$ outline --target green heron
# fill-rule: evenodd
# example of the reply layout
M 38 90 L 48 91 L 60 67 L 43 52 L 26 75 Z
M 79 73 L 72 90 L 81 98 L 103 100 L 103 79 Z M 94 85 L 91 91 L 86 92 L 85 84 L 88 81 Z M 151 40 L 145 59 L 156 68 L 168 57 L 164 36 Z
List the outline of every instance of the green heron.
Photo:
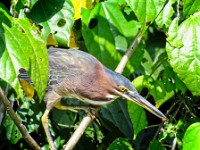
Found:
M 107 104 L 113 102 L 116 98 L 121 97 L 134 102 L 141 106 L 160 118 L 164 121 L 166 120 L 166 116 L 139 94 L 128 79 L 122 76 L 122 75 L 111 70 L 102 65 L 96 58 L 89 54 L 82 51 L 70 49 L 50 48 L 48 52 L 49 56 L 49 78 L 47 90 L 48 90 L 45 96 L 46 105 L 46 109 L 42 117 L 42 123 L 51 149 L 55 149 L 51 135 L 48 126 L 48 117 L 49 113 L 53 107 L 60 109 L 73 109 L 73 108 L 66 106 L 61 105 L 60 101 L 62 97 L 74 98 L 78 99 L 84 102 L 94 106 L 99 106 Z

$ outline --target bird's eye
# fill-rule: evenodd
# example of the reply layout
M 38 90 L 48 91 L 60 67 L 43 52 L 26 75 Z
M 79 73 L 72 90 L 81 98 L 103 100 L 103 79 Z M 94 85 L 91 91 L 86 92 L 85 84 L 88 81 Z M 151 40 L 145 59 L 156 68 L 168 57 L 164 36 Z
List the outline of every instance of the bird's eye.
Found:
M 122 92 L 128 91 L 127 90 L 127 88 L 123 86 L 119 86 L 119 90 Z

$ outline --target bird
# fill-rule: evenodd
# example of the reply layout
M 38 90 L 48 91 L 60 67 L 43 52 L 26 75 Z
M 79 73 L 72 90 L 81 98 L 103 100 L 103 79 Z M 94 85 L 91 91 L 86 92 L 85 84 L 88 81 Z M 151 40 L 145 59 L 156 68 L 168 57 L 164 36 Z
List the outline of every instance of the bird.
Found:
M 99 61 L 95 57 L 88 53 L 84 52 L 80 50 L 57 48 L 52 47 L 48 49 L 48 56 L 49 66 L 48 81 L 47 90 L 44 99 L 46 103 L 46 108 L 41 119 L 44 130 L 47 137 L 48 142 L 52 150 L 56 149 L 54 145 L 52 137 L 50 131 L 48 127 L 49 114 L 53 107 L 63 110 L 74 108 L 70 106 L 63 106 L 61 103 L 61 98 L 74 98 L 84 102 L 93 106 L 99 107 L 111 103 L 116 99 L 120 97 L 134 102 L 144 108 L 158 117 L 162 119 L 162 121 L 166 121 L 167 117 L 159 110 L 138 93 L 134 87 L 129 79 L 118 73 L 113 71 L 106 67 Z

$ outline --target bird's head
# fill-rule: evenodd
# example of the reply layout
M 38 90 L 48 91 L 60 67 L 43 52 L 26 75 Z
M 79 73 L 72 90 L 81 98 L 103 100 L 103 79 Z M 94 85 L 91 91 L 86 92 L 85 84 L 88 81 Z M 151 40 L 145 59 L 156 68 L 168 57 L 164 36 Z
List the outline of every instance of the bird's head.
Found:
M 157 116 L 163 120 L 164 121 L 168 120 L 167 119 L 165 115 L 154 106 L 138 93 L 136 89 L 134 87 L 132 83 L 126 78 L 120 74 L 111 70 L 106 67 L 104 67 L 105 70 L 107 75 L 109 76 L 116 85 L 114 92 L 115 98 L 120 96 L 121 97 L 134 102 L 140 106 L 144 108 L 153 114 Z
M 124 86 L 118 86 L 118 89 L 115 90 L 116 94 L 121 97 L 131 101 L 134 102 L 140 106 L 144 108 L 153 114 L 162 119 L 162 120 L 164 123 L 167 119 L 167 117 L 160 111 L 154 106 L 138 93 L 135 89 L 133 90 L 131 90 L 127 88 Z

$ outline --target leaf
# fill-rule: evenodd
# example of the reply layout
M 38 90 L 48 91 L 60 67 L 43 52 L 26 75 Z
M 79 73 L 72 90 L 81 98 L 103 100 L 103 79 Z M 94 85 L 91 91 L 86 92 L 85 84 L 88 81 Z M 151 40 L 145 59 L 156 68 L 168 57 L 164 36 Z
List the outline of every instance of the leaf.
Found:
M 20 120 L 22 120 L 24 125 L 25 125 L 28 132 L 30 133 L 36 131 L 36 129 L 38 129 L 41 123 L 41 120 L 42 112 L 39 104 L 33 101 L 31 101 L 27 98 L 24 98 L 22 102 L 19 103 L 21 103 L 18 108 L 17 110 L 17 114 L 20 118 Z
M 94 1 L 92 0 L 71 0 L 72 3 L 74 8 L 75 13 L 74 14 L 74 20 L 80 19 L 81 17 L 81 8 L 86 8 L 91 9 L 95 6 L 93 6 Z
M 16 5 L 17 9 L 25 9 L 23 8 L 27 7 L 31 9 L 39 0 L 18 0 Z
M 159 28 L 161 28 L 165 25 L 166 28 L 169 28 L 170 24 L 171 24 L 172 20 L 171 18 L 174 13 L 174 10 L 172 6 L 176 1 L 177 0 L 169 0 L 161 12 L 156 19 L 156 22 Z
M 22 137 L 22 136 L 20 132 L 17 127 L 13 121 L 10 116 L 6 116 L 6 117 L 3 122 L 3 124 L 6 129 L 6 135 L 7 139 L 11 141 L 12 144 L 16 144 Z
M 181 93 L 185 93 L 187 89 L 185 85 L 178 77 L 171 67 L 165 67 L 165 71 L 164 69 L 162 80 L 164 84 L 165 88 L 167 92 L 171 92 L 172 90 L 178 92 L 180 89 Z
M 196 123 L 195 123 L 189 126 L 186 131 L 184 135 L 183 148 L 183 150 L 196 150 L 200 149 L 200 123 L 198 122 Z
M 159 150 L 165 150 L 165 149 L 158 140 L 153 140 L 150 145 L 150 150 L 156 150 L 154 149 Z
M 140 76 L 138 77 L 133 80 L 133 84 L 134 84 L 137 90 L 141 91 L 144 87 L 148 88 L 150 96 L 151 95 L 152 95 L 156 104 L 156 107 L 159 108 L 162 104 L 168 100 L 174 95 L 174 92 L 171 88 L 168 92 L 167 86 L 161 81 L 157 80 L 152 80 L 154 79 L 148 76 Z
M 52 111 L 52 120 L 54 120 L 58 125 L 63 126 L 69 127 L 74 125 L 75 122 L 77 118 L 76 115 L 77 117 L 76 113 L 75 113 L 71 111 L 66 111 L 55 109 Z
M 142 31 L 145 31 L 147 29 L 147 25 L 150 23 L 151 24 L 155 19 L 163 8 L 163 7 L 165 4 L 166 0 L 126 0 L 127 4 L 131 7 L 138 19 L 142 27 Z
M 137 90 L 138 91 L 142 91 L 142 90 L 144 87 L 149 88 L 151 87 L 153 80 L 154 79 L 150 77 L 146 75 L 147 76 L 142 75 L 140 76 L 139 76 L 132 81 L 132 82 L 134 86 Z
M 110 104 L 104 107 L 101 110 L 102 117 L 115 125 L 125 136 L 131 140 L 133 139 L 133 129 L 129 115 L 127 109 L 127 104 L 125 100 L 119 99 L 117 100 L 116 100 Z
M 31 10 L 31 13 L 27 14 L 27 16 L 31 19 L 37 24 L 41 25 L 42 27 L 42 32 L 44 35 L 46 40 L 50 33 L 51 33 L 54 39 L 62 46 L 68 46 L 68 44 L 70 37 L 71 29 L 73 25 L 74 21 L 73 17 L 74 13 L 73 7 L 70 1 L 68 0 L 50 0 L 48 1 L 44 0 L 40 0 L 35 4 Z
M 126 139 L 122 138 L 117 138 L 115 141 L 110 144 L 107 150 L 118 150 L 116 149 L 123 150 L 133 150 L 132 146 L 131 145 Z
M 157 131 L 157 127 L 152 127 L 154 126 L 150 127 L 148 129 L 148 127 L 141 131 L 137 136 L 134 142 L 135 142 L 135 149 L 140 150 L 141 148 L 145 150 L 149 149 L 149 145 L 152 140 L 155 136 L 155 134 Z
M 188 17 L 196 12 L 200 11 L 200 1 L 198 0 L 183 0 L 183 15 L 185 18 L 189 18 Z
M 132 42 L 138 30 L 138 24 L 132 20 L 128 22 L 125 18 L 119 7 L 118 3 L 110 2 L 111 1 L 106 1 L 95 5 L 94 9 L 90 10 L 82 9 L 82 17 L 83 25 L 82 32 L 85 42 L 87 49 L 90 53 L 96 57 L 106 66 L 111 69 L 115 69 L 121 59 L 123 53 L 124 54 Z M 142 47 L 138 47 L 126 66 L 124 73 L 128 74 L 136 69 L 140 63 L 142 59 L 143 53 Z
M 132 102 L 128 101 L 128 111 L 133 125 L 134 131 L 134 138 L 136 137 L 138 133 L 146 127 L 148 123 L 147 120 L 145 110 L 140 106 L 139 106 L 136 104 Z
M 199 87 L 200 81 L 200 69 L 199 71 L 200 65 L 200 52 L 199 54 L 200 49 L 199 47 L 200 39 L 199 34 L 200 36 L 200 13 L 197 13 L 192 16 L 191 16 L 187 19 L 179 26 L 172 30 L 171 31 L 172 27 L 170 27 L 167 40 L 168 42 L 166 46 L 166 50 L 169 58 L 170 59 L 170 63 L 173 69 L 177 74 L 178 77 L 184 82 L 187 87 L 192 93 L 194 95 L 200 95 L 200 91 Z M 183 43 L 181 47 L 179 43 Z
M 19 84 L 17 77 L 19 73 L 19 68 L 25 68 L 28 72 L 29 75 L 35 86 L 37 92 L 40 99 L 42 98 L 45 92 L 47 82 L 48 70 L 48 62 L 46 46 L 43 36 L 42 37 L 35 26 L 30 24 L 29 19 L 18 19 L 10 17 L 0 6 L 0 16 L 2 23 L 0 26 L 0 46 L 1 44 L 0 51 L 0 78 L 4 80 L 14 88 L 18 96 L 22 93 Z
M 156 106 L 158 109 L 161 105 L 172 97 L 174 96 L 174 91 L 172 91 L 168 92 L 164 84 L 162 84 L 164 83 L 158 80 L 155 80 L 152 84 L 151 88 L 149 90 L 149 94 L 153 96 L 154 99 L 156 104 Z

